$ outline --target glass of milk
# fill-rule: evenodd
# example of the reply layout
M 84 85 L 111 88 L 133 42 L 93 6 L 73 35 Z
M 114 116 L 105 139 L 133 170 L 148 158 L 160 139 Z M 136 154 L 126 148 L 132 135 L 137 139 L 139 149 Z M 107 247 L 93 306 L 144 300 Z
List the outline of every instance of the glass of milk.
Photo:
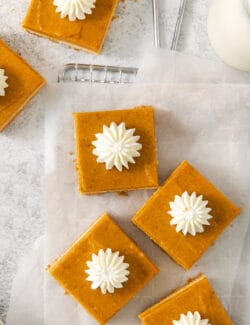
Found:
M 208 35 L 211 44 L 217 54 L 224 62 L 233 67 L 242 70 L 250 72 L 250 0 L 213 0 L 209 13 L 207 25 Z

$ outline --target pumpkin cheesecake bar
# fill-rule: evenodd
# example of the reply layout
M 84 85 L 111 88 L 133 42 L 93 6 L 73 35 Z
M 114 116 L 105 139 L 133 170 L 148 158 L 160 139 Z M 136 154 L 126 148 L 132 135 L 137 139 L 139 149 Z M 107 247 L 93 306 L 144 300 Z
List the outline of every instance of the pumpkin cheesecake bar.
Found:
M 45 80 L 33 69 L 17 54 L 11 49 L 0 39 L 0 131 L 2 131 L 15 117 L 23 108 L 28 101 L 32 98 L 45 83 Z
M 166 325 L 202 324 L 211 325 L 233 325 L 233 323 L 230 319 L 226 311 L 220 302 L 209 282 L 204 275 L 201 275 L 190 282 L 182 288 L 177 290 L 169 296 L 159 302 L 138 315 L 142 325 L 155 325 L 157 324 Z
M 192 266 L 213 243 L 223 231 L 242 210 L 236 206 L 192 166 L 187 161 L 183 161 L 165 182 L 139 210 L 131 221 L 144 232 L 171 257 L 186 270 L 190 269 Z
M 23 22 L 23 28 L 30 32 L 44 37 L 54 41 L 60 42 L 77 49 L 83 49 L 95 53 L 100 53 L 114 13 L 119 0 L 80 0 L 76 1 L 62 0 L 32 0 L 26 16 Z
M 123 191 L 150 188 L 157 188 L 158 184 L 157 165 L 155 136 L 154 121 L 154 111 L 152 107 L 139 107 L 132 109 L 117 110 L 107 111 L 74 113 L 75 136 L 77 157 L 77 167 L 79 188 L 79 192 L 83 194 L 89 194 L 106 192 L 111 191 Z
M 90 227 L 88 231 L 81 236 L 65 253 L 50 266 L 48 267 L 48 271 L 65 290 L 97 320 L 99 324 L 104 324 L 111 318 L 134 296 L 157 274 L 158 269 L 138 247 L 108 215 L 104 214 Z

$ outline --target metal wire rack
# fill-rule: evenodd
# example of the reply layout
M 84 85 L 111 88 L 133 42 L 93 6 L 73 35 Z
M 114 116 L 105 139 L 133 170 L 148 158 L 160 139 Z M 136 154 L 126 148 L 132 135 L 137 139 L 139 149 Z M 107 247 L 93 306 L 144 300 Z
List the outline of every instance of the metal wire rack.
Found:
M 124 67 L 120 67 L 100 65 L 78 64 L 66 64 L 63 69 L 59 71 L 58 78 L 58 82 L 71 82 L 94 83 L 99 83 L 103 84 L 107 83 L 112 84 L 121 84 L 134 83 L 138 70 L 137 68 Z

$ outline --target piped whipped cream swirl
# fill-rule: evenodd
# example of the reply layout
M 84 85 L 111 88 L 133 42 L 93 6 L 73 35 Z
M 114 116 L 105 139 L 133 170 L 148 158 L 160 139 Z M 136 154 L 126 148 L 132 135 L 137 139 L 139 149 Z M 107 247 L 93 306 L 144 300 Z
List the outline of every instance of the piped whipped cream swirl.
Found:
M 95 134 L 97 140 L 92 142 L 95 147 L 93 154 L 97 156 L 97 163 L 106 163 L 106 169 L 109 170 L 115 167 L 120 171 L 122 171 L 123 167 L 129 168 L 128 163 L 135 163 L 134 158 L 140 156 L 139 150 L 142 150 L 142 145 L 138 141 L 140 138 L 140 136 L 134 136 L 135 129 L 126 129 L 125 123 L 123 122 L 118 125 L 116 123 L 112 122 L 110 126 L 111 127 L 103 126 L 103 133 L 99 133 Z
M 5 71 L 4 69 L 0 69 L 0 96 L 3 96 L 1 97 L 5 96 L 5 88 L 9 87 L 8 86 L 7 82 L 5 81 L 9 78 L 5 75 Z
M 90 15 L 91 13 L 92 15 L 92 9 L 95 8 L 95 4 L 96 0 L 53 0 L 53 4 L 57 7 L 55 11 L 60 13 L 61 18 L 69 17 L 67 18 L 71 21 L 75 21 L 76 19 L 83 20 L 86 18 L 86 14 Z
M 209 220 L 213 217 L 209 214 L 212 208 L 207 208 L 208 201 L 204 200 L 202 195 L 199 196 L 198 197 L 194 191 L 190 196 L 186 190 L 181 196 L 175 195 L 174 202 L 170 202 L 170 206 L 171 210 L 167 213 L 173 218 L 170 222 L 171 225 L 176 225 L 176 231 L 178 232 L 182 231 L 184 235 L 190 234 L 194 236 L 198 233 L 204 232 L 204 228 L 203 225 L 210 225 Z
M 196 311 L 196 312 L 193 313 L 189 311 L 187 314 L 188 315 L 181 314 L 180 316 L 180 320 L 176 321 L 176 320 L 173 321 L 173 325 L 213 325 L 211 324 L 210 324 L 208 319 L 203 319 L 202 321 L 200 313 Z
M 114 289 L 123 288 L 123 283 L 128 280 L 128 276 L 130 272 L 127 269 L 129 268 L 129 264 L 124 262 L 124 256 L 119 256 L 119 252 L 114 252 L 109 248 L 105 251 L 102 249 L 99 250 L 97 255 L 92 253 L 92 261 L 88 261 L 87 265 L 89 269 L 84 271 L 88 274 L 87 281 L 92 281 L 91 288 L 94 290 L 100 287 L 102 294 L 110 293 L 114 293 Z

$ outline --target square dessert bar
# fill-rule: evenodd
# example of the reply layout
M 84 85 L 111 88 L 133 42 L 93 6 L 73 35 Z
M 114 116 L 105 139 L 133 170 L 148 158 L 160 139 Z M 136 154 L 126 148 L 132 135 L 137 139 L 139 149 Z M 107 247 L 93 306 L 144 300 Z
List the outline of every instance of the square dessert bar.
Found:
M 99 324 L 104 324 L 112 317 L 156 275 L 158 271 L 157 267 L 153 264 L 137 246 L 120 228 L 107 214 L 104 214 L 90 227 L 88 231 L 81 236 L 65 253 L 48 268 L 48 271 L 68 293 L 74 297 L 76 301 L 82 305 L 87 311 L 91 315 L 97 320 Z M 119 252 L 120 256 L 124 256 L 124 263 L 129 263 L 128 272 L 129 270 L 128 280 L 124 282 L 122 287 L 114 290 L 114 293 L 108 293 L 103 294 L 99 287 L 91 288 L 91 282 L 87 280 L 86 270 L 90 267 L 89 261 L 93 261 L 92 254 L 97 254 L 101 250 L 105 251 L 109 248 L 114 252 Z M 106 273 L 108 269 L 106 264 L 106 268 L 103 272 L 105 278 L 107 277 Z
M 78 174 L 79 192 L 83 194 L 90 194 L 111 191 L 120 191 L 150 188 L 157 188 L 158 184 L 156 149 L 154 122 L 154 112 L 152 107 L 138 107 L 133 109 L 93 112 L 88 112 L 74 113 L 75 135 L 77 158 L 77 168 Z M 140 137 L 138 141 L 142 147 L 139 151 L 140 155 L 134 158 L 135 163 L 128 163 L 128 169 L 123 167 L 121 171 L 114 167 L 108 171 L 105 163 L 97 162 L 97 156 L 92 153 L 95 148 L 92 142 L 96 140 L 96 134 L 103 132 L 103 126 L 109 127 L 113 122 L 117 124 L 125 123 L 127 129 L 134 129 L 134 140 L 138 136 Z M 110 149 L 114 148 L 114 142 Z
M 187 161 L 183 161 L 165 182 L 139 210 L 132 219 L 132 222 L 143 231 L 171 257 L 187 271 L 213 243 L 222 232 L 242 210 L 237 207 L 231 202 L 203 176 L 193 167 Z M 203 199 L 207 201 L 207 208 L 211 209 L 210 214 L 212 217 L 209 221 L 210 225 L 204 224 L 204 232 L 197 232 L 196 235 L 186 234 L 182 232 L 177 232 L 176 226 L 170 224 L 173 219 L 169 213 L 170 207 L 170 202 L 174 202 L 176 195 L 180 197 L 186 191 L 190 196 L 194 191 L 199 196 L 203 195 Z M 201 210 L 196 212 L 201 214 Z M 205 208 L 201 205 L 200 209 Z M 203 212 L 206 216 L 207 211 Z M 190 208 L 190 213 L 193 213 Z
M 2 131 L 15 117 L 23 108 L 26 103 L 32 98 L 45 83 L 45 80 L 24 61 L 19 55 L 14 52 L 0 39 L 0 69 L 4 71 L 4 75 L 7 79 L 6 82 L 8 86 L 5 89 L 5 95 L 0 97 L 0 131 Z M 0 89 L 1 87 L 1 79 L 0 81 Z
M 173 321 L 179 321 L 181 314 L 187 315 L 188 312 L 194 313 L 198 311 L 202 319 L 207 319 L 209 324 L 216 325 L 233 325 L 233 324 L 220 302 L 207 279 L 203 274 L 190 282 L 182 288 L 176 291 L 172 294 L 138 315 L 143 325 L 154 325 L 158 324 L 165 325 L 173 325 Z
M 62 18 L 60 17 L 60 13 L 56 12 L 57 7 L 53 4 L 53 0 L 32 0 L 26 16 L 23 22 L 23 28 L 28 31 L 46 38 L 66 44 L 77 49 L 84 49 L 94 53 L 100 53 L 103 44 L 117 5 L 119 0 L 99 0 L 96 2 L 91 14 L 86 16 L 84 20 L 69 21 L 68 17 Z

